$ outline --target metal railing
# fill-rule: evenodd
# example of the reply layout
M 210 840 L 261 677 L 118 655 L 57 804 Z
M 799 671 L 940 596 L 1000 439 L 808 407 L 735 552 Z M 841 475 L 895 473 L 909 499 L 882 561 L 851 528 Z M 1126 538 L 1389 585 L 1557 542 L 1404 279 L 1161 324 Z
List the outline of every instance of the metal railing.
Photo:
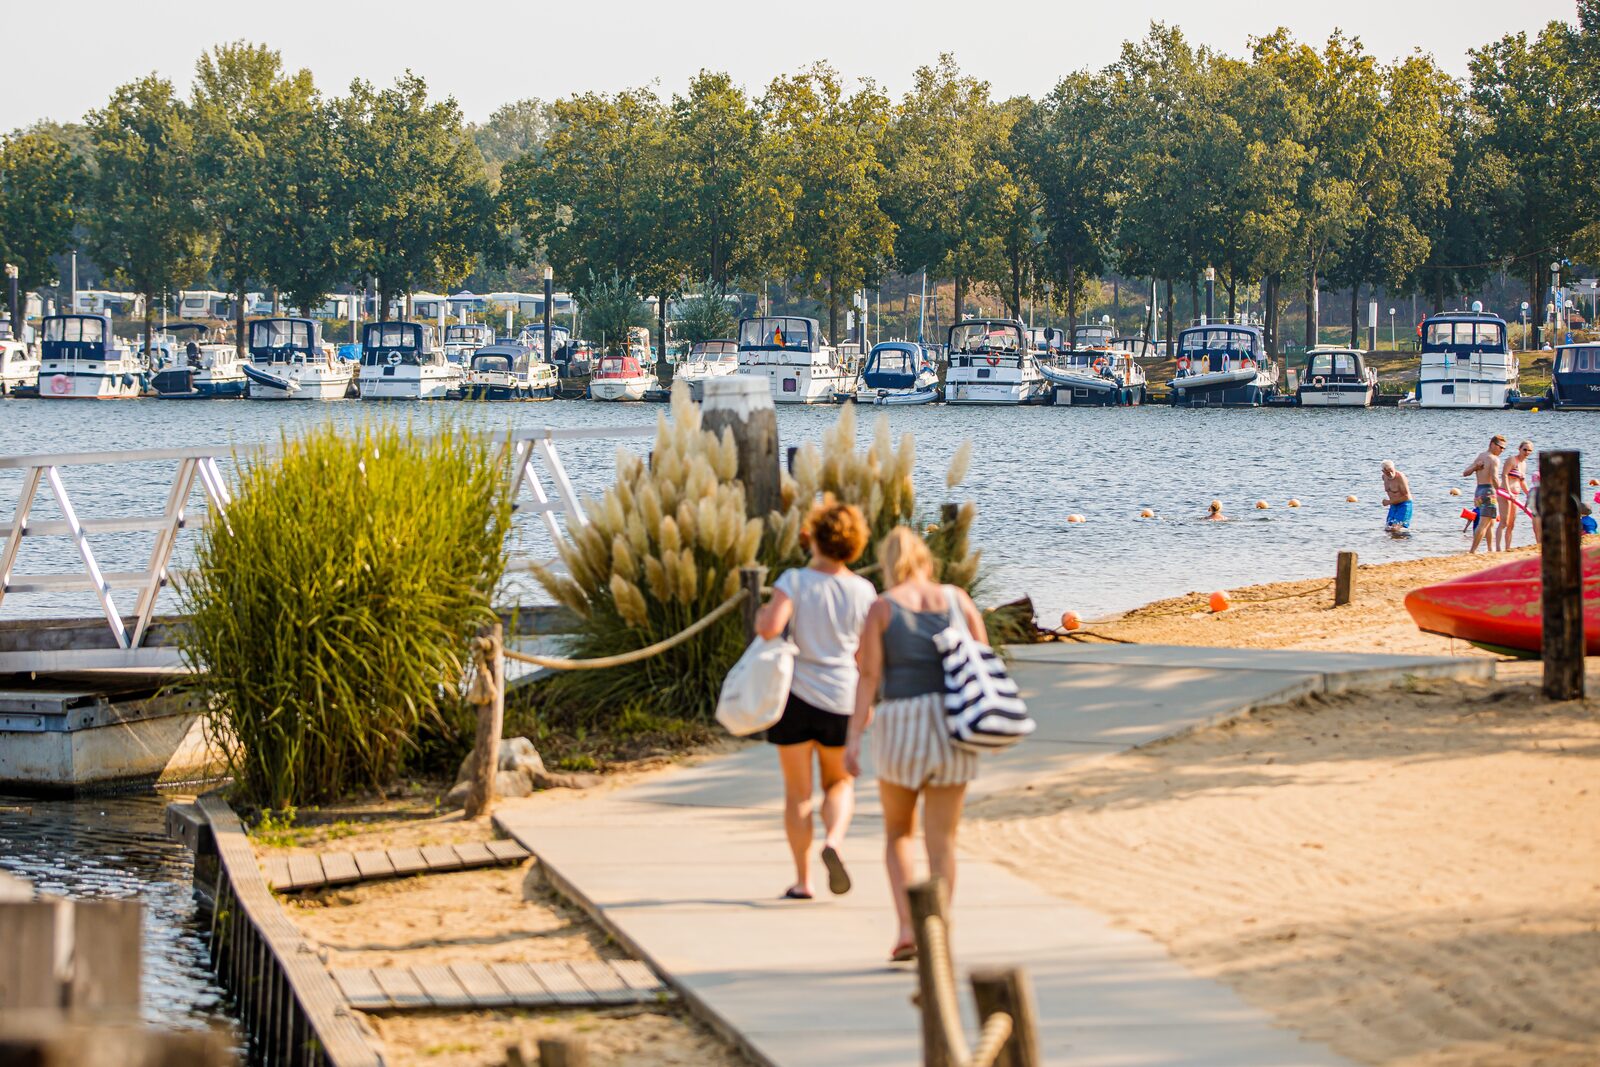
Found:
M 182 667 L 181 658 L 169 642 L 170 627 L 154 627 L 160 639 L 150 641 L 160 591 L 182 576 L 172 565 L 181 532 L 224 519 L 232 496 L 219 460 L 236 455 L 258 457 L 270 454 L 267 448 L 242 450 L 223 446 L 107 452 L 74 452 L 0 457 L 0 470 L 22 471 L 22 482 L 9 523 L 0 526 L 5 545 L 0 551 L 0 673 L 94 668 L 167 669 Z M 557 446 L 562 441 L 645 437 L 654 434 L 654 426 L 587 428 L 549 428 L 511 433 L 506 439 L 509 488 L 517 513 L 541 518 L 553 545 L 562 537 L 561 517 L 572 530 L 587 521 Z M 155 463 L 176 463 L 160 514 L 89 515 L 95 504 L 82 489 L 70 493 L 63 472 L 82 467 L 149 465 Z M 53 614 L 6 619 L 3 610 L 7 594 L 89 592 L 99 604 L 105 624 Z M 111 571 L 102 566 L 89 535 L 152 534 L 156 536 L 143 570 Z M 71 541 L 77 564 L 74 570 L 55 573 L 17 573 L 15 569 L 25 539 L 62 537 Z M 42 487 L 54 501 L 60 519 L 34 518 Z M 137 589 L 131 613 L 126 615 L 116 593 Z M 191 501 L 196 482 L 202 487 L 206 510 L 197 509 Z

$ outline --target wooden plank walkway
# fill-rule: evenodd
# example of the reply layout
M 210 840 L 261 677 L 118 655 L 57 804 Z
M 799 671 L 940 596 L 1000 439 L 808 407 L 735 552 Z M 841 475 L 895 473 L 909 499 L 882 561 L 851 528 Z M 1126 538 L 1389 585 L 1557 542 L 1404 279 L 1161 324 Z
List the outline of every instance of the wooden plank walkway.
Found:
M 468 1010 L 499 1007 L 562 1008 L 654 1004 L 675 995 L 640 961 L 601 961 L 431 965 L 412 968 L 333 968 L 329 972 L 353 1009 L 374 1013 L 426 1010 Z
M 526 848 L 510 839 L 412 848 L 333 853 L 314 853 L 262 857 L 259 862 L 268 886 L 276 892 L 292 892 L 416 874 L 435 873 L 520 864 L 531 856 Z

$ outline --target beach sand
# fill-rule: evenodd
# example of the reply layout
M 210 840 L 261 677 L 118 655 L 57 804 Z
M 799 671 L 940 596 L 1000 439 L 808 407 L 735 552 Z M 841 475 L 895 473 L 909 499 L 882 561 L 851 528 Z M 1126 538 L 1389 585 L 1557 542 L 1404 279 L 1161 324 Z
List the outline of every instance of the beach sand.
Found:
M 444 873 L 281 896 L 287 914 L 320 948 L 329 967 L 419 966 L 428 964 L 569 961 L 622 958 L 624 954 L 584 915 L 544 886 L 532 861 L 516 867 Z M 437 1012 L 363 1016 L 382 1041 L 385 1063 L 395 1067 L 502 1067 L 508 1044 L 579 1035 L 587 1041 L 592 1066 L 740 1067 L 747 1061 L 679 1008 L 655 1007 L 592 1010 Z M 287 834 L 280 849 L 256 842 L 258 855 L 291 854 L 298 850 L 345 851 L 486 840 L 495 836 L 489 819 L 465 820 L 459 812 L 434 816 L 421 800 L 411 804 L 388 801 L 351 809 L 350 816 Z M 539 795 L 538 801 L 568 804 L 583 794 L 560 789 Z M 638 776 L 622 773 L 599 788 L 615 788 Z
M 1538 664 L 1514 664 L 1495 683 L 1420 682 L 1394 690 L 1312 698 L 1148 747 L 1097 759 L 1065 774 L 974 802 L 963 830 L 964 845 L 1050 890 L 1157 938 L 1192 971 L 1224 981 L 1284 1024 L 1360 1063 L 1429 1065 L 1600 1064 L 1600 834 L 1600 701 L 1551 704 L 1538 694 Z M 1330 593 L 1272 601 L 1222 615 L 1157 615 L 1183 601 L 1153 605 L 1097 630 L 1146 642 L 1449 653 L 1450 642 L 1418 634 L 1400 604 L 1405 589 L 1489 565 L 1480 555 L 1362 568 L 1355 605 L 1333 610 Z M 1261 599 L 1320 585 L 1311 581 L 1237 590 L 1238 600 Z M 1456 654 L 1481 654 L 1457 641 Z

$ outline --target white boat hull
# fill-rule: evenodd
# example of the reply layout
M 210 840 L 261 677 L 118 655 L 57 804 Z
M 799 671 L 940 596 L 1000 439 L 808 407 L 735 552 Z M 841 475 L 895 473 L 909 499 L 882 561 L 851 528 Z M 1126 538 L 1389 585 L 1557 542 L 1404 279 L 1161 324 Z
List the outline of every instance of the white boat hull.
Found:
M 360 400 L 435 400 L 447 398 L 460 384 L 458 375 L 442 373 L 445 369 L 431 366 L 420 368 L 424 373 L 416 374 L 418 367 L 395 367 L 370 368 L 378 373 L 368 373 L 369 368 L 364 368 L 358 383 Z M 413 373 L 404 373 L 407 369 Z
M 641 401 L 648 390 L 657 383 L 653 376 L 644 375 L 630 378 L 608 378 L 590 377 L 590 395 L 593 400 L 611 402 L 626 402 Z
M 321 367 L 298 364 L 278 365 L 252 368 L 258 373 L 251 380 L 248 396 L 250 400 L 269 400 L 328 401 L 345 399 L 354 373 L 351 367 Z M 276 385 L 262 378 L 272 378 L 284 385 Z
M 771 388 L 774 402 L 778 404 L 830 404 L 836 392 L 845 390 L 851 381 L 843 369 L 832 365 L 795 365 L 752 363 L 741 367 L 741 373 L 766 378 Z
M 1373 402 L 1373 388 L 1369 386 L 1358 389 L 1343 390 L 1309 387 L 1303 387 L 1298 396 L 1299 405 L 1306 407 L 1352 407 L 1359 408 L 1370 407 Z
M 939 396 L 937 386 L 926 386 L 921 388 L 902 390 L 887 390 L 862 387 L 852 395 L 855 402 L 863 405 L 886 406 L 918 405 L 936 402 Z
M 1461 379 L 1444 379 L 1420 382 L 1418 392 L 1418 405 L 1425 408 L 1449 408 L 1494 409 L 1507 407 L 1510 384 L 1504 381 L 1469 381 Z
M 42 364 L 38 373 L 37 384 L 40 397 L 46 399 L 135 399 L 143 394 L 143 371 L 125 363 L 76 360 Z

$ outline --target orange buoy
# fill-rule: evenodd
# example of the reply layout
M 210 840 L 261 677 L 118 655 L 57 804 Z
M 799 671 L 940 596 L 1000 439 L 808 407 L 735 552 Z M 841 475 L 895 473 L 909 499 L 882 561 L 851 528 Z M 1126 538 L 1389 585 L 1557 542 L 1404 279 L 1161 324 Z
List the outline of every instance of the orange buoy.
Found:
M 1080 625 L 1080 617 L 1074 612 L 1069 610 L 1064 612 L 1061 617 L 1061 628 L 1066 631 L 1072 631 L 1078 629 Z
M 1474 509 L 1463 508 L 1459 516 L 1464 520 L 1471 521 L 1478 519 L 1478 512 Z
M 1287 502 L 1287 506 L 1291 508 L 1297 508 L 1301 506 L 1298 499 L 1292 498 Z
M 1230 606 L 1230 602 L 1226 593 L 1222 591 L 1214 591 L 1209 598 L 1209 607 L 1212 613 L 1218 613 L 1227 610 Z
M 1085 517 L 1080 514 L 1072 514 L 1067 517 L 1066 521 L 1069 523 L 1082 523 L 1085 521 Z
M 1255 502 L 1255 508 L 1258 510 L 1267 510 L 1269 507 L 1268 503 L 1264 500 L 1259 500 Z
M 1462 494 L 1460 488 L 1456 487 L 1452 487 L 1449 491 L 1449 495 L 1454 497 L 1458 497 Z
M 1146 519 L 1153 518 L 1155 513 L 1152 509 L 1146 508 L 1140 512 L 1140 517 Z
M 1358 497 L 1353 494 L 1346 496 L 1346 502 L 1353 503 L 1358 502 Z
M 1591 478 L 1588 483 L 1590 487 L 1600 486 L 1600 478 Z

